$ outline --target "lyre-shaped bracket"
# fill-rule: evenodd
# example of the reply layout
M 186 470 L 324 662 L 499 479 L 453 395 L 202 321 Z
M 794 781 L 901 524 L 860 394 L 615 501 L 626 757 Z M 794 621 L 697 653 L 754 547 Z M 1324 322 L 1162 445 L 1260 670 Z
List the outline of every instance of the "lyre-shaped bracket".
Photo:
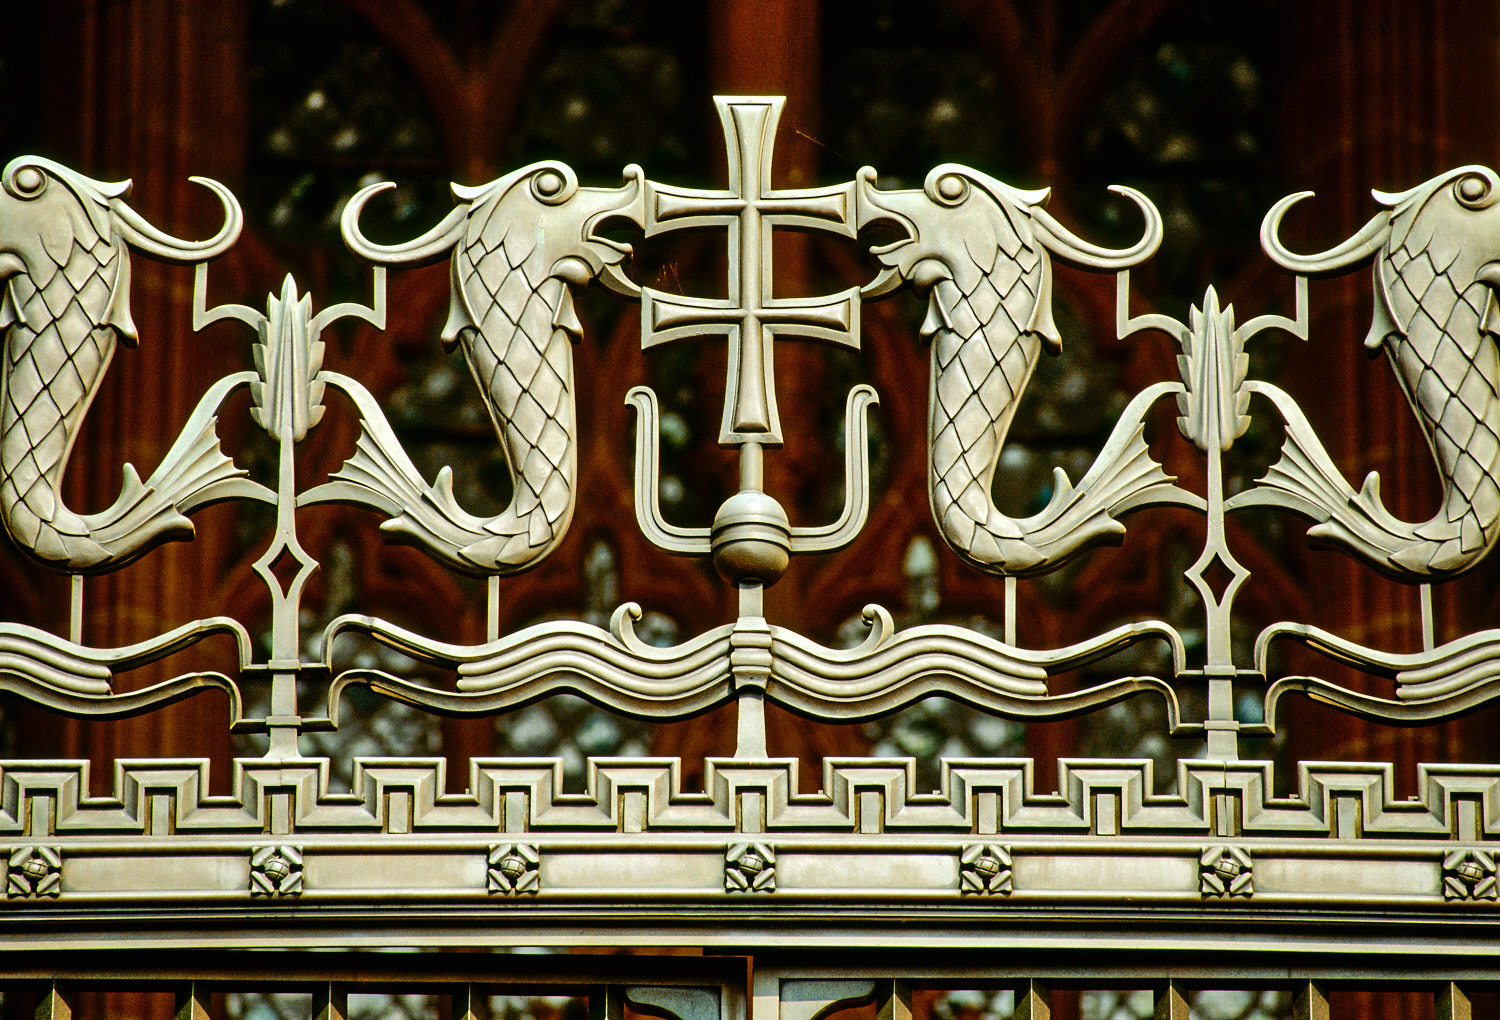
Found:
M 773 350 L 779 337 L 798 337 L 859 349 L 859 287 L 809 299 L 775 297 L 772 234 L 777 227 L 855 236 L 859 224 L 857 188 L 853 182 L 818 188 L 780 189 L 771 185 L 774 138 L 785 100 L 781 97 L 722 96 L 715 99 L 726 141 L 728 188 L 704 191 L 645 182 L 640 217 L 647 237 L 682 229 L 723 227 L 728 235 L 726 298 L 683 297 L 642 288 L 642 348 L 711 335 L 724 335 L 730 347 L 720 444 L 739 448 L 740 488 L 718 510 L 712 528 L 675 526 L 662 518 L 659 499 L 659 416 L 654 392 L 643 386 L 631 390 L 626 401 L 637 410 L 636 510 L 641 529 L 651 543 L 679 556 L 712 553 L 719 571 L 736 586 L 766 586 L 780 578 L 793 553 L 828 552 L 850 543 L 865 523 L 869 501 L 867 410 L 879 400 L 871 386 L 859 385 L 849 392 L 846 411 L 845 507 L 835 523 L 816 527 L 792 527 L 778 501 L 763 491 L 763 450 L 784 443 L 774 385 Z
M 824 526 L 796 527 L 786 523 L 784 513 L 777 519 L 775 510 L 762 510 L 758 523 L 767 530 L 768 540 L 784 546 L 789 554 L 828 552 L 839 549 L 853 540 L 864 526 L 869 508 L 868 410 L 878 403 L 878 396 L 871 386 L 861 384 L 850 390 L 846 403 L 845 422 L 844 507 L 837 520 Z M 667 521 L 660 510 L 660 415 L 656 395 L 648 386 L 637 386 L 627 393 L 627 403 L 637 411 L 636 428 L 635 502 L 637 522 L 650 542 L 664 550 L 679 555 L 701 555 L 711 553 L 728 541 L 730 526 L 750 524 L 750 520 L 730 519 L 722 508 L 713 527 L 682 527 Z

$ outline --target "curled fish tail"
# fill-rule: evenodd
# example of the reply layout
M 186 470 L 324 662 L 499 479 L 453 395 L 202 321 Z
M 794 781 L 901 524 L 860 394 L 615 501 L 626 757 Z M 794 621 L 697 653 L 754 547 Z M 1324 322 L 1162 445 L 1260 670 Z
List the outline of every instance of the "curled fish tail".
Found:
M 1285 250 L 1276 236 L 1282 214 L 1306 194 L 1290 196 L 1273 207 L 1262 224 L 1262 245 L 1274 261 L 1292 271 L 1307 274 L 1335 272 L 1373 258 L 1374 308 L 1366 346 L 1383 347 L 1426 439 L 1443 482 L 1443 507 L 1426 522 L 1411 523 L 1395 518 L 1381 503 L 1379 477 L 1372 473 L 1355 493 L 1304 421 L 1289 429 L 1285 453 L 1259 487 L 1291 496 L 1297 510 L 1316 520 L 1309 537 L 1343 548 L 1387 573 L 1408 581 L 1429 581 L 1453 576 L 1477 564 L 1500 538 L 1500 367 L 1495 340 L 1500 321 L 1496 306 L 1500 267 L 1488 241 L 1500 226 L 1500 177 L 1487 167 L 1467 166 L 1445 173 L 1403 193 L 1373 193 L 1383 207 L 1356 236 L 1322 254 L 1302 257 Z M 1293 409 L 1288 425 L 1301 416 Z
M 480 187 L 452 186 L 457 208 L 427 233 L 402 245 L 386 246 L 369 241 L 358 231 L 358 214 L 369 197 L 390 185 L 374 185 L 355 196 L 341 217 L 345 240 L 358 255 L 378 265 L 421 265 L 449 257 L 451 285 L 449 317 L 441 337 L 462 350 L 506 455 L 514 488 L 509 506 L 488 519 L 468 514 L 453 499 L 451 471 L 445 468 L 428 487 L 387 432 L 366 421 L 360 452 L 335 477 L 335 497 L 358 491 L 361 500 L 393 515 L 381 528 L 393 540 L 417 543 L 455 568 L 480 575 L 513 574 L 536 565 L 558 545 L 569 526 L 576 501 L 576 420 L 571 343 L 582 333 L 570 288 L 583 286 L 620 264 L 629 249 L 593 234 L 594 224 L 611 215 L 631 215 L 642 194 L 639 171 L 627 168 L 629 183 L 618 189 L 581 188 L 571 168 L 551 160 L 526 167 Z
M 216 193 L 225 207 L 225 226 L 204 242 L 181 241 L 154 228 L 123 202 L 130 182 L 98 182 L 42 157 L 20 157 L 7 164 L 0 179 L 0 222 L 3 226 L 4 296 L 0 304 L 0 327 L 5 327 L 3 400 L 0 404 L 0 516 L 8 533 L 34 560 L 68 572 L 99 572 L 127 563 L 164 540 L 191 537 L 192 525 L 178 509 L 224 479 L 227 461 L 213 439 L 211 455 L 191 444 L 192 464 L 164 463 L 146 484 L 127 465 L 123 492 L 110 508 L 83 516 L 66 509 L 60 496 L 62 477 L 83 420 L 119 342 L 132 346 L 138 341 L 129 308 L 129 245 L 168 261 L 191 262 L 215 258 L 235 242 L 242 222 L 238 205 L 223 185 L 195 178 Z

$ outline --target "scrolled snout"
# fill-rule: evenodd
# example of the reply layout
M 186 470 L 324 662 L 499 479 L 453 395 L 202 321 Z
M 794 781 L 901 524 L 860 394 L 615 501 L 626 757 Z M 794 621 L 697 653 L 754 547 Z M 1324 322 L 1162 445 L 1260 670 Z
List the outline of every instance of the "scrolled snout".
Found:
M 1268 212 L 1262 222 L 1260 236 L 1262 247 L 1270 259 L 1286 270 L 1307 275 L 1334 273 L 1358 264 L 1372 257 L 1386 241 L 1390 234 L 1391 213 L 1382 212 L 1373 217 L 1359 232 L 1335 247 L 1314 255 L 1299 255 L 1285 248 L 1279 240 L 1279 229 L 1282 218 L 1293 205 L 1313 195 L 1311 191 L 1292 194 L 1278 201 Z
M 17 214 L 29 223 L 58 262 L 67 257 L 66 244 L 68 229 L 94 232 L 98 237 L 113 240 L 116 236 L 135 249 L 160 260 L 179 263 L 196 263 L 219 257 L 236 242 L 243 226 L 243 212 L 229 188 L 208 178 L 191 176 L 190 180 L 211 190 L 224 209 L 224 223 L 212 237 L 201 241 L 183 240 L 156 228 L 124 201 L 131 188 L 131 181 L 109 182 L 95 180 L 44 157 L 22 156 L 11 160 L 0 174 L 0 187 L 8 199 L 31 211 Z M 59 217 L 71 224 L 67 230 L 56 227 Z M 73 203 L 76 208 L 66 209 L 66 203 Z
M 1138 241 L 1125 249 L 1108 249 L 1084 240 L 1065 228 L 1038 204 L 1029 209 L 1038 239 L 1055 255 L 1082 266 L 1102 270 L 1119 270 L 1134 266 L 1151 257 L 1159 247 L 1163 236 L 1162 219 L 1154 204 L 1142 193 L 1126 186 L 1112 185 L 1108 189 L 1111 193 L 1127 197 L 1138 206 L 1144 218 L 1144 232 Z
M 862 230 L 877 222 L 893 222 L 913 237 L 916 233 L 914 222 L 932 203 L 923 189 L 882 189 L 877 186 L 877 174 L 874 168 L 866 166 L 860 169 L 856 175 L 855 206 L 855 217 L 857 228 Z
M 205 186 L 217 196 L 224 210 L 224 225 L 211 237 L 202 241 L 187 241 L 166 233 L 152 225 L 120 199 L 111 201 L 110 206 L 116 216 L 122 238 L 134 248 L 163 261 L 186 264 L 208 261 L 222 255 L 237 241 L 243 226 L 243 213 L 236 198 L 227 187 L 209 178 L 193 176 L 189 178 L 191 182 Z
M 399 264 L 413 266 L 427 265 L 445 258 L 462 237 L 469 210 L 467 203 L 456 206 L 446 217 L 430 230 L 416 238 L 398 245 L 383 245 L 369 240 L 360 230 L 358 222 L 365 205 L 374 195 L 396 188 L 393 182 L 380 182 L 365 187 L 351 197 L 340 216 L 340 230 L 346 245 L 356 256 L 373 265 Z

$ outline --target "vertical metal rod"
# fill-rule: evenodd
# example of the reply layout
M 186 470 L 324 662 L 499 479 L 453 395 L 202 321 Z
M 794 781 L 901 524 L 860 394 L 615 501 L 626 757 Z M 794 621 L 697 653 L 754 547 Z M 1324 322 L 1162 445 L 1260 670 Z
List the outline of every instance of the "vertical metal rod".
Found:
M 1238 756 L 1237 725 L 1234 714 L 1234 665 L 1232 643 L 1232 605 L 1241 577 L 1233 579 L 1220 595 L 1208 584 L 1203 572 L 1216 558 L 1225 566 L 1240 568 L 1228 547 L 1225 526 L 1225 505 L 1222 462 L 1222 443 L 1216 409 L 1210 417 L 1205 449 L 1207 464 L 1207 531 L 1204 550 L 1189 572 L 1189 579 L 1198 591 L 1205 607 L 1206 637 L 1205 673 L 1208 677 L 1207 705 L 1206 754 L 1210 760 L 1236 760 Z M 1211 329 L 1203 340 L 1221 344 L 1229 340 L 1220 330 Z M 1217 313 L 1216 301 L 1205 300 L 1205 310 Z
M 1431 651 L 1435 645 L 1435 636 L 1434 615 L 1431 585 L 1426 583 L 1418 586 L 1420 602 L 1420 609 L 1423 647 L 1423 651 Z
M 1206 757 L 1211 760 L 1233 761 L 1238 759 L 1237 727 L 1234 723 L 1234 701 L 1233 678 L 1225 676 L 1211 676 L 1208 681 L 1207 718 L 1210 724 L 1206 730 Z
M 205 986 L 197 981 L 192 981 L 179 991 L 176 1000 L 174 1020 L 209 1020 L 210 994 Z
M 764 617 L 763 584 L 753 581 L 740 584 L 738 589 L 739 593 L 738 606 L 740 617 Z
M 76 644 L 82 644 L 83 624 L 84 578 L 82 574 L 72 574 L 70 580 L 69 639 Z
M 269 742 L 265 758 L 273 760 L 297 759 L 301 757 L 298 739 L 299 727 L 294 723 L 288 723 L 283 720 L 297 719 L 297 674 L 292 672 L 278 672 L 272 674 L 272 690 L 270 716 L 273 721 L 267 723 Z
M 277 557 L 292 550 L 297 541 L 295 517 L 295 463 L 294 444 L 289 425 L 283 424 L 278 439 L 279 444 L 277 526 L 272 548 L 281 547 L 266 566 L 267 582 L 274 590 L 272 621 L 272 658 L 284 661 L 299 659 L 300 653 L 298 607 L 300 588 L 294 580 L 284 592 L 271 569 Z
M 344 985 L 334 982 L 322 982 L 314 989 L 312 1007 L 312 1020 L 347 1020 L 348 1013 L 347 1004 L 347 991 Z
M 492 575 L 487 580 L 486 631 L 486 638 L 488 642 L 496 642 L 499 637 L 499 601 L 500 587 L 498 575 Z
M 735 758 L 744 759 L 765 758 L 769 756 L 766 734 L 764 692 L 761 688 L 744 688 L 737 695 L 737 726 Z
M 297 738 L 300 724 L 297 691 L 297 671 L 292 670 L 272 672 L 268 758 L 276 759 L 301 757 Z M 300 573 L 283 592 L 271 569 L 272 559 L 265 567 L 266 581 L 273 591 L 272 636 L 272 662 L 278 664 L 292 664 L 300 661 L 300 599 L 303 578 Z M 280 428 L 277 521 L 277 529 L 273 547 L 281 546 L 277 556 L 289 551 L 301 552 L 296 533 L 295 508 L 295 466 L 294 441 L 286 414 Z
M 739 447 L 740 490 L 749 490 L 762 491 L 764 486 L 763 449 L 759 442 L 747 441 Z
M 737 719 L 735 758 L 768 758 L 765 716 L 764 683 L 770 667 L 769 632 L 764 620 L 763 584 L 753 581 L 739 584 L 739 617 L 731 650 L 731 668 L 736 675 L 737 695 L 736 703 Z M 742 632 L 749 632 L 752 638 L 750 647 L 740 647 L 735 640 L 741 637 Z M 753 639 L 758 634 L 764 637 L 758 642 Z M 745 444 L 758 448 L 759 444 Z
M 71 1020 L 73 1011 L 71 990 L 66 991 L 57 981 L 53 980 L 47 984 L 34 1013 L 35 1020 Z
M 1293 1014 L 1294 1020 L 1330 1020 L 1330 1009 L 1326 991 L 1316 983 L 1309 980 L 1298 985 L 1294 993 Z
M 876 1020 L 913 1020 L 912 989 L 909 982 L 898 978 L 891 980 L 879 1004 Z
M 624 1020 L 624 997 L 622 985 L 604 985 L 589 989 L 589 1012 L 590 1020 Z
M 1003 596 L 1004 602 L 1003 615 L 1004 639 L 1007 644 L 1015 646 L 1017 642 L 1016 610 L 1017 591 L 1018 587 L 1017 580 L 1014 576 L 1005 576 L 1004 581 Z
M 480 1012 L 478 1005 L 478 999 L 479 995 L 474 984 L 465 982 L 454 994 L 452 998 L 451 1020 L 479 1020 Z
M 1211 671 L 1216 667 L 1233 669 L 1233 657 L 1231 644 L 1230 603 L 1233 593 L 1232 587 L 1219 596 L 1204 582 L 1198 585 L 1207 612 L 1206 643 L 1206 666 Z M 1211 435 L 1214 440 L 1207 452 L 1207 474 L 1208 530 L 1205 553 L 1211 548 L 1215 556 L 1221 559 L 1229 559 L 1224 526 L 1225 513 L 1223 487 L 1221 451 L 1218 444 L 1217 429 Z M 1216 718 L 1210 705 L 1210 718 Z M 1195 579 L 1202 580 L 1201 573 Z

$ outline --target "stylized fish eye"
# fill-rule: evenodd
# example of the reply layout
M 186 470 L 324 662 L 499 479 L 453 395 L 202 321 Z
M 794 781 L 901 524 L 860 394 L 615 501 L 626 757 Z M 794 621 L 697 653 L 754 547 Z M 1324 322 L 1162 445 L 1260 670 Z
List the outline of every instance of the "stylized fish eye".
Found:
M 22 166 L 8 179 L 4 182 L 7 190 L 19 197 L 29 199 L 37 197 L 45 190 L 47 182 L 47 175 L 34 166 Z
M 577 188 L 577 183 L 571 174 L 565 172 L 566 168 L 558 166 L 549 166 L 532 175 L 530 185 L 533 196 L 548 205 L 558 205 L 570 198 Z
M 931 182 L 930 196 L 934 201 L 947 206 L 953 206 L 958 204 L 967 196 L 970 189 L 970 184 L 965 178 L 955 173 L 946 173 Z
M 1453 185 L 1453 192 L 1456 200 L 1466 208 L 1477 209 L 1493 204 L 1496 197 L 1495 181 L 1491 173 L 1469 172 L 1458 178 Z

